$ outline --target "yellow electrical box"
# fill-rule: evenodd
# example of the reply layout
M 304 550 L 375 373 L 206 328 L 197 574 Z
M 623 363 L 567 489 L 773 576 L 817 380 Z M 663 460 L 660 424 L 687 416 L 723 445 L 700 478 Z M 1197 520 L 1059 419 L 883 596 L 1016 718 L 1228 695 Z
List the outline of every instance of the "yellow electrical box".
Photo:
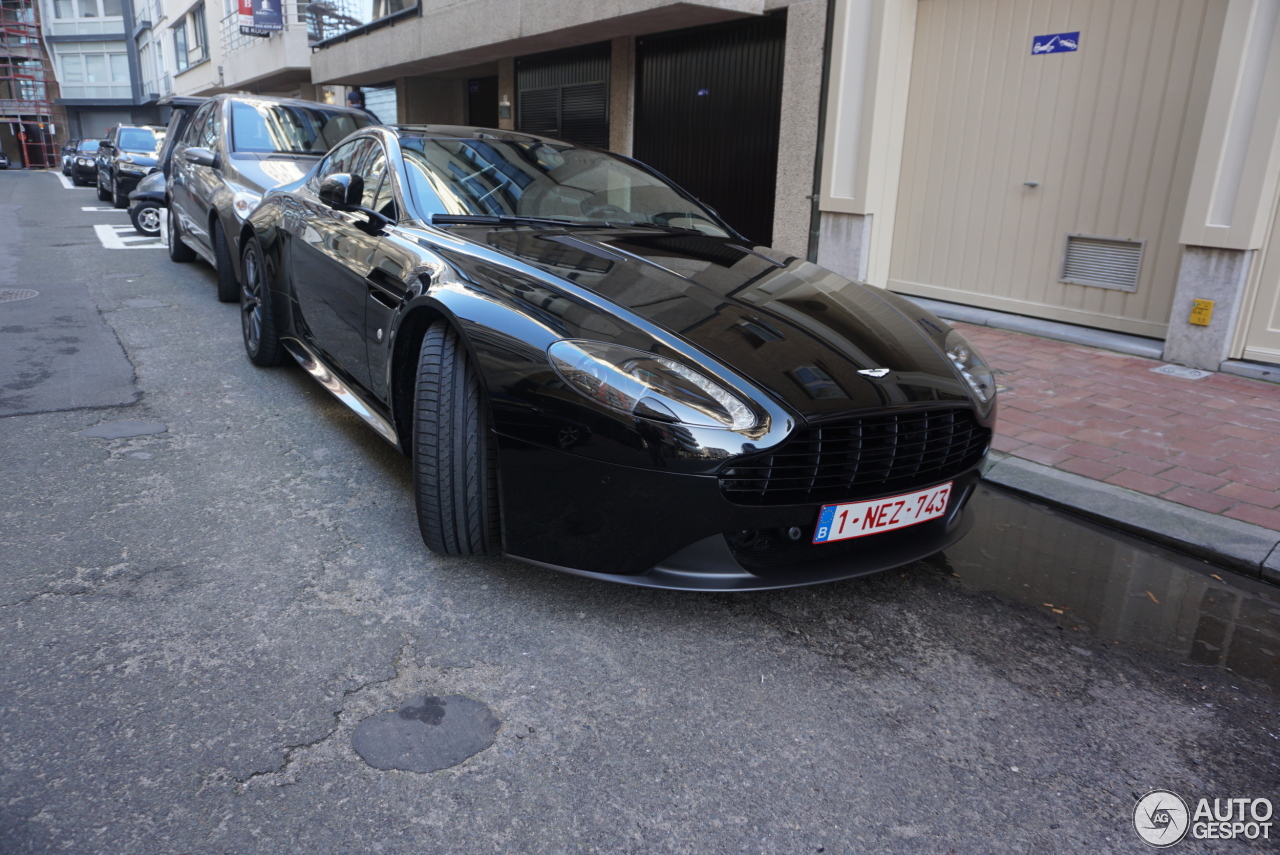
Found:
M 1193 306 L 1190 314 L 1189 323 L 1196 325 L 1201 325 L 1206 326 L 1210 324 L 1214 305 L 1214 300 L 1194 299 Z

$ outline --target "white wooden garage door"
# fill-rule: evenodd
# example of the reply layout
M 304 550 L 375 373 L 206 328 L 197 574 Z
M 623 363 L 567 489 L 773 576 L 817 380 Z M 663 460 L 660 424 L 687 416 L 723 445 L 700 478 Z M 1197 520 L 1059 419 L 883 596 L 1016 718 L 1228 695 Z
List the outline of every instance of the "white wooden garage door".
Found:
M 888 287 L 899 292 L 1149 336 L 1164 337 L 1180 258 L 1178 238 L 1227 0 L 919 0 L 902 174 Z M 1065 41 L 1077 49 L 1059 52 Z

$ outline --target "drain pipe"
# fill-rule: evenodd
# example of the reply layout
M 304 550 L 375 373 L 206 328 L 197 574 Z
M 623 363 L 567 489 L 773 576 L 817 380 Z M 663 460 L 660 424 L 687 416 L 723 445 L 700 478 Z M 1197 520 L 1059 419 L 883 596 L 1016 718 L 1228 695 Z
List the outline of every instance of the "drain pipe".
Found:
M 826 29 L 823 48 L 823 61 L 814 163 L 811 212 L 807 257 L 810 262 L 816 263 L 819 249 L 821 216 L 820 208 L 824 150 L 831 68 L 831 61 L 836 5 L 839 0 L 827 0 L 826 17 Z

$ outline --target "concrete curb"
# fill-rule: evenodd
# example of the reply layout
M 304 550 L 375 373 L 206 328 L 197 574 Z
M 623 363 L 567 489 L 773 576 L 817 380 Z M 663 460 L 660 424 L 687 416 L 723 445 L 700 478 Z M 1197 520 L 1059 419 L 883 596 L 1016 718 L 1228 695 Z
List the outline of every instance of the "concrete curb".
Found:
M 907 298 L 944 319 L 1034 335 L 1045 338 L 1158 360 L 1162 360 L 1163 342 L 1148 338 L 1112 332 L 962 305 L 937 301 L 906 294 Z
M 1106 525 L 1123 530 L 1229 568 L 1248 576 L 1280 584 L 1280 532 L 1213 514 L 1011 456 L 999 456 L 986 467 L 984 479 L 998 486 L 1073 512 Z

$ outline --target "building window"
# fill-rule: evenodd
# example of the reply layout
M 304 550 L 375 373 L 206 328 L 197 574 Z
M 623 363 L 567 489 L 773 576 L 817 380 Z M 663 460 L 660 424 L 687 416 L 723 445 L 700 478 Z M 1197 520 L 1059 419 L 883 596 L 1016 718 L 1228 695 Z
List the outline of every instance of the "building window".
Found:
M 73 0 L 55 0 L 54 7 L 55 18 L 60 19 L 70 19 L 74 17 Z
M 122 17 L 123 13 L 122 4 L 122 0 L 102 0 L 103 17 Z
M 199 59 L 204 59 L 208 57 L 208 48 L 206 32 L 205 7 L 203 2 L 193 8 L 190 14 L 192 22 L 193 43 L 191 49 L 199 52 Z
M 205 4 L 202 2 L 193 7 L 189 13 L 183 16 L 173 28 L 174 35 L 175 57 L 178 72 L 182 73 L 193 66 L 207 59 L 209 55 L 205 19 Z
M 99 16 L 97 0 L 79 0 L 79 17 L 84 18 L 95 18 Z
M 189 67 L 188 56 L 188 45 L 186 23 L 185 16 L 173 29 L 175 52 L 175 60 L 178 72 L 183 72 Z

